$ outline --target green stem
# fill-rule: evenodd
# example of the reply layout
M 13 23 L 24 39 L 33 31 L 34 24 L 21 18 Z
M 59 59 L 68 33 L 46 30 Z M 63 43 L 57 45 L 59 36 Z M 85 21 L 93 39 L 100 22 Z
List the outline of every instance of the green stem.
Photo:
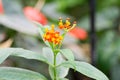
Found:
M 57 54 L 54 47 L 54 44 L 51 44 L 51 46 L 54 56 L 54 63 L 53 64 L 54 68 L 53 66 L 54 72 L 54 79 L 52 80 L 57 80 L 56 76 L 57 78 L 56 73 L 56 56 Z
M 54 80 L 58 80 L 55 78 L 57 77 L 56 74 L 56 53 L 54 53 Z

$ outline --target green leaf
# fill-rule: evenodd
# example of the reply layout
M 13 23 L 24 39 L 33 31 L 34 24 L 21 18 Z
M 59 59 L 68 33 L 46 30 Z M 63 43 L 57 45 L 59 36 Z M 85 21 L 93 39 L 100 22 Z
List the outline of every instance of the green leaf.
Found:
M 117 63 L 114 63 L 114 65 L 112 65 L 111 69 L 112 67 L 111 72 L 111 80 L 119 80 L 120 78 L 119 73 L 120 75 L 120 63 L 118 61 Z
M 0 67 L 0 78 L 3 80 L 47 80 L 44 76 L 39 73 L 28 70 L 24 69 L 17 68 L 7 67 Z
M 53 64 L 54 53 L 53 52 L 51 48 L 47 47 L 43 48 L 43 53 L 42 53 L 45 58 L 49 61 L 49 63 Z M 58 65 L 62 63 L 64 61 L 65 61 L 60 53 L 58 53 L 56 57 L 56 64 Z
M 44 49 L 43 47 L 43 51 L 42 55 L 46 58 L 49 63 L 53 64 L 53 60 L 54 56 L 53 54 L 54 54 L 51 48 L 47 47 L 45 47 Z M 58 65 L 65 61 L 61 54 L 59 52 L 56 57 L 56 64 Z
M 109 74 L 109 71 L 111 67 L 109 66 L 112 66 L 114 64 L 113 60 L 115 57 L 114 56 L 116 55 L 117 49 L 119 49 L 117 45 L 116 46 L 116 42 L 119 46 L 119 42 L 118 44 L 117 41 L 118 40 L 120 39 L 117 39 L 116 33 L 117 32 L 115 32 L 111 30 L 112 31 L 108 31 L 104 33 L 102 33 L 103 36 L 102 37 L 98 39 L 97 50 L 96 54 L 97 52 L 97 64 L 100 70 L 102 70 L 104 73 Z
M 96 22 L 95 27 L 96 25 L 96 31 L 100 31 L 106 29 L 108 29 L 112 27 L 113 24 L 114 26 L 114 21 L 117 17 L 119 15 L 119 11 L 117 7 L 107 7 L 109 8 L 104 8 L 103 10 L 96 13 Z M 89 20 L 89 16 L 85 16 L 82 20 L 81 18 L 78 24 L 79 26 L 80 24 L 81 28 L 83 28 L 89 31 L 90 30 L 89 23 L 90 25 Z
M 63 78 L 66 77 L 69 71 L 69 68 L 62 66 L 61 67 L 57 67 L 57 75 L 59 78 Z
M 52 66 L 49 66 L 49 73 L 51 78 L 54 79 L 54 70 Z
M 27 50 L 20 48 L 2 48 L 4 49 L 0 49 L 0 65 L 8 56 L 12 55 L 10 56 L 24 57 L 22 58 L 32 59 L 39 60 L 44 62 L 50 64 L 48 60 L 43 56 L 41 54 L 37 53 Z
M 83 0 L 57 0 L 57 6 L 58 6 L 60 10 L 64 10 L 68 8 L 75 7 L 76 5 L 80 5 L 84 4 L 85 1 Z M 70 5 L 71 4 L 73 5 Z
M 44 31 L 45 28 L 42 27 L 44 26 L 40 25 L 42 24 L 36 23 L 39 28 L 38 27 L 39 33 L 41 36 L 45 44 L 49 47 L 50 47 L 50 46 L 49 42 L 48 42 L 43 39 Z
M 61 66 L 64 66 L 70 68 L 75 69 L 76 67 L 76 71 L 77 71 L 91 78 L 98 80 L 110 80 L 106 77 L 107 76 L 103 74 L 105 73 L 103 73 L 91 65 L 85 62 L 71 61 L 66 61 L 62 63 Z M 72 64 L 71 65 L 71 63 L 72 63 Z M 73 64 L 74 64 L 74 65 L 73 66 Z M 75 68 L 74 67 L 75 65 Z
M 46 47 L 44 48 L 43 49 L 43 55 L 49 62 L 49 63 L 53 64 L 53 61 L 54 55 L 51 49 L 52 48 Z
M 58 65 L 65 61 L 65 60 L 61 54 L 59 52 L 56 57 L 56 64 Z
M 61 66 L 56 68 L 56 73 L 57 79 L 63 78 L 68 74 L 69 68 L 68 68 Z M 54 68 L 51 66 L 49 66 L 49 72 L 52 79 L 54 79 Z
M 74 56 L 71 50 L 69 49 L 63 49 L 59 51 L 69 60 L 74 61 Z
M 69 68 L 68 68 L 61 66 L 59 67 L 57 67 L 56 71 L 57 75 L 56 73 L 57 77 L 58 78 L 63 78 L 68 74 Z M 61 63 L 65 61 L 60 53 L 58 53 L 56 57 L 56 65 L 60 65 Z M 53 66 L 49 66 L 49 72 L 52 79 L 54 78 L 54 71 Z M 49 48 L 44 50 L 48 51 L 46 52 L 50 52 L 48 53 L 49 55 L 52 54 L 52 56 L 48 56 L 48 57 L 52 57 L 52 61 L 53 59 L 53 53 L 49 53 L 51 52 L 51 49 Z
M 39 29 L 32 23 L 27 19 L 23 12 L 23 8 L 22 10 L 23 7 L 21 3 L 22 3 L 21 0 L 10 0 L 12 1 L 8 0 L 2 0 L 2 2 L 4 10 L 4 15 L 0 15 L 0 24 L 1 24 L 8 28 L 12 29 L 16 31 L 30 35 L 37 36 L 38 34 L 37 30 Z

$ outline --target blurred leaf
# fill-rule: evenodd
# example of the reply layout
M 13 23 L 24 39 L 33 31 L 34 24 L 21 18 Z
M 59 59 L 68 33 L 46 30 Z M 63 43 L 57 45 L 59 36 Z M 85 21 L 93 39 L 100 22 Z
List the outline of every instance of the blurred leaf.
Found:
M 23 13 L 22 6 L 19 2 L 21 1 L 19 0 L 10 0 L 12 1 L 8 0 L 2 0 L 5 14 L 4 15 L 0 15 L 0 23 L 9 28 L 17 31 L 20 32 L 31 35 L 35 35 L 36 36 L 38 34 L 37 29 L 37 27 L 32 24 L 32 23 L 27 20 Z
M 113 68 L 113 70 L 115 70 L 114 67 L 115 67 L 119 68 L 116 66 L 116 64 L 118 61 L 120 57 L 120 39 L 119 34 L 115 33 L 117 32 L 111 31 L 107 31 L 109 32 L 104 33 L 102 39 L 101 37 L 98 41 L 97 54 L 97 64 L 98 68 L 108 75 L 110 74 L 110 71 L 111 73 L 111 76 L 114 76 L 113 71 L 112 72 L 111 71 Z M 115 80 L 117 79 L 113 79 L 111 80 Z M 119 73 L 119 70 L 118 71 Z
M 7 15 L 11 15 L 16 14 L 21 15 L 23 13 L 22 10 L 22 5 L 19 3 L 22 1 L 18 0 L 10 0 L 12 1 L 6 0 L 2 0 L 3 7 L 4 9 L 4 13 Z M 13 4 L 14 4 L 14 5 L 13 6 Z
M 27 80 L 47 80 L 44 76 L 39 73 L 28 70 L 24 69 L 17 68 L 7 67 L 0 67 L 0 78 L 2 78 L 4 80 L 24 80 L 22 79 Z
M 13 16 L 12 15 L 10 16 L 3 15 L 2 16 L 0 15 L 0 23 L 6 27 L 7 27 L 14 30 L 19 32 L 24 33 L 29 35 L 32 35 L 35 36 L 38 35 L 38 32 L 37 32 L 37 27 L 32 24 L 30 22 L 27 22 L 27 20 L 24 17 L 21 17 L 19 15 L 13 15 Z M 19 17 L 18 16 L 19 16 Z
M 97 13 L 96 16 L 96 20 L 95 23 L 97 32 L 98 31 L 106 29 L 112 27 L 114 23 L 112 22 L 118 17 L 119 13 L 119 9 L 116 7 L 110 7 L 112 8 L 107 8 L 102 11 Z M 90 29 L 90 19 L 88 18 L 91 18 L 87 16 L 85 17 L 84 18 L 80 20 L 78 25 L 83 28 L 89 31 Z
M 109 7 L 114 5 L 118 6 L 119 5 L 120 7 L 120 1 L 118 0 L 108 0 L 110 1 L 106 0 L 102 0 L 104 1 L 99 0 L 98 4 L 99 3 L 101 2 L 100 6 L 99 4 L 100 8 L 102 8 Z
M 114 41 L 115 51 L 114 55 L 116 55 L 116 57 L 119 61 L 120 57 L 120 40 L 119 33 L 116 39 L 116 41 Z
M 97 49 L 97 62 L 98 68 L 104 72 L 104 73 L 109 74 L 110 69 L 113 64 L 114 66 L 114 64 L 117 60 L 115 59 L 118 59 L 119 55 L 119 46 L 120 42 L 118 38 L 117 37 L 117 36 L 114 31 L 109 31 L 103 34 L 105 36 L 101 37 L 102 38 L 98 40 Z
M 69 60 L 74 61 L 74 56 L 71 50 L 69 49 L 63 49 L 59 51 Z
M 84 62 L 72 61 L 66 61 L 62 63 L 61 66 L 63 66 L 74 69 L 79 72 L 91 78 L 98 80 L 110 80 L 103 74 L 105 73 L 103 73 L 96 68 L 89 64 Z M 71 65 L 71 63 L 72 63 L 72 64 Z M 74 64 L 74 65 L 73 66 L 73 64 Z M 75 67 L 74 68 L 74 66 L 75 66 Z
M 61 80 L 70 80 L 66 78 L 60 78 L 62 79 L 58 79 Z
M 86 0 L 57 0 L 58 6 L 60 9 L 65 9 L 69 7 L 73 7 L 78 5 L 79 4 L 84 4 L 82 3 Z M 70 4 L 71 4 L 71 5 L 70 6 Z
M 29 50 L 36 52 L 41 54 L 42 53 L 42 49 L 45 45 L 42 41 L 38 40 L 38 38 L 31 36 L 20 33 L 16 34 L 14 38 L 14 42 L 13 46 L 15 47 L 19 47 Z
M 0 52 L 0 63 L 2 63 L 7 57 L 11 55 L 12 56 L 23 57 L 27 59 L 33 59 L 42 61 L 46 63 L 50 64 L 48 60 L 43 56 L 41 54 L 37 53 L 27 50 L 20 48 L 4 48 L 2 49 L 1 47 Z
M 111 71 L 111 80 L 119 80 L 120 78 L 119 73 L 120 75 L 120 63 L 116 63 L 118 64 L 113 65 Z
M 114 51 L 110 58 L 112 58 L 110 60 L 111 66 L 110 64 L 110 69 L 111 75 L 110 75 L 112 80 L 119 80 L 120 78 L 119 73 L 120 75 L 120 40 L 119 33 L 116 38 L 113 42 L 115 47 Z
M 65 19 L 67 17 L 71 18 L 73 17 L 68 14 L 63 14 L 63 13 L 58 11 L 57 9 L 57 5 L 58 6 L 56 2 L 51 2 L 53 3 L 50 3 L 44 6 L 42 10 L 45 14 L 46 15 L 48 15 L 46 16 L 56 22 L 57 20 L 58 22 L 58 19 L 60 16 Z M 48 10 L 49 10 L 49 11 L 48 12 Z

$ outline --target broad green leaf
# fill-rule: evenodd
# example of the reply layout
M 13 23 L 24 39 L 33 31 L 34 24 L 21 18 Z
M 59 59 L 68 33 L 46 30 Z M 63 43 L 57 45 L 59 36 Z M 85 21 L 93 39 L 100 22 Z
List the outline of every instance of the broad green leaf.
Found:
M 45 47 L 44 49 L 43 47 L 43 51 L 42 55 L 46 58 L 49 63 L 53 64 L 54 53 L 53 52 L 51 48 L 47 47 Z M 58 65 L 65 61 L 61 54 L 59 52 L 56 57 L 56 64 Z
M 64 62 L 60 65 L 63 66 L 74 69 L 74 67 L 75 65 L 76 71 L 77 71 L 91 78 L 98 80 L 109 80 L 104 73 L 103 73 L 91 65 L 85 62 L 71 61 L 68 61 Z M 72 64 L 71 65 L 71 63 L 72 63 Z M 73 64 L 74 64 L 74 65 L 73 65 Z
M 43 53 L 42 53 L 45 58 L 49 61 L 49 63 L 53 64 L 54 54 L 51 48 L 47 47 L 46 47 L 44 48 L 43 49 Z M 64 61 L 65 61 L 60 53 L 58 53 L 56 57 L 56 64 L 58 65 L 62 63 Z
M 57 79 L 63 78 L 68 74 L 69 68 L 67 68 L 65 67 L 61 66 L 56 68 L 56 73 Z M 52 79 L 54 78 L 54 68 L 51 66 L 49 66 L 49 72 Z
M 71 50 L 69 49 L 63 49 L 59 51 L 69 60 L 74 61 L 74 56 Z
M 54 55 L 51 49 L 52 48 L 46 47 L 45 48 L 44 47 L 42 51 L 44 52 L 42 52 L 44 57 L 49 61 L 49 63 L 53 64 L 53 61 Z
M 49 66 L 49 73 L 51 78 L 54 79 L 54 71 L 52 66 Z
M 56 57 L 56 64 L 58 65 L 65 61 L 65 60 L 61 54 L 59 52 Z
M 3 80 L 47 80 L 44 76 L 39 73 L 28 70 L 24 69 L 17 68 L 7 67 L 0 67 L 0 78 Z
M 69 68 L 62 66 L 61 67 L 57 67 L 57 75 L 59 78 L 63 78 L 66 77 L 69 71 Z
M 43 56 L 41 54 L 37 53 L 27 50 L 20 48 L 2 48 L 4 49 L 0 49 L 0 65 L 8 56 L 12 55 L 10 56 L 24 57 L 22 58 L 32 59 L 39 60 L 49 64 L 48 60 Z
M 62 67 L 58 67 L 56 70 L 57 74 L 57 78 L 63 78 L 68 74 L 69 68 L 64 67 L 60 66 Z M 53 54 L 52 50 L 49 48 L 45 48 L 44 51 L 46 52 L 45 55 L 49 54 L 48 55 L 46 58 L 47 58 L 51 61 L 52 61 L 54 57 Z M 56 65 L 58 65 L 65 61 L 60 53 L 58 53 L 56 57 Z M 52 79 L 54 78 L 54 71 L 53 66 L 49 66 L 49 72 Z M 50 58 L 51 57 L 53 58 Z
M 21 0 L 2 0 L 2 2 L 4 10 L 4 15 L 0 15 L 0 24 L 4 25 L 6 27 L 22 33 L 23 33 L 35 36 L 38 35 L 38 31 L 37 33 L 38 28 L 26 18 L 23 12 L 23 8 L 22 10 L 23 7 L 21 3 Z

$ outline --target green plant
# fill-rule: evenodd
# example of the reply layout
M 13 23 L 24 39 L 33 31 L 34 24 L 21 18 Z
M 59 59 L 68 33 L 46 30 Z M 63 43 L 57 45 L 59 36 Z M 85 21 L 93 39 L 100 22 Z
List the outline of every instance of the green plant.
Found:
M 36 23 L 39 27 L 39 31 L 41 35 L 43 40 L 48 47 L 43 48 L 43 53 L 41 54 L 36 53 L 31 51 L 20 48 L 8 48 L 0 49 L 0 63 L 2 63 L 7 57 L 11 55 L 12 56 L 22 57 L 28 59 L 34 59 L 45 62 L 46 63 L 49 65 L 49 72 L 52 80 L 69 80 L 64 77 L 68 74 L 69 68 L 75 69 L 74 70 L 79 72 L 91 78 L 98 80 L 109 80 L 103 73 L 91 65 L 85 62 L 83 62 L 75 61 L 74 58 L 72 51 L 68 49 L 61 49 L 62 43 L 64 38 L 67 33 L 68 32 L 76 26 L 76 25 L 75 21 L 71 27 L 71 23 L 69 21 L 69 17 L 63 25 L 62 19 L 61 18 L 58 27 L 63 30 L 63 33 L 61 35 L 60 32 L 56 31 L 54 27 L 55 27 L 53 24 L 49 30 L 49 26 L 43 27 L 38 23 Z M 39 73 L 28 70 L 18 68 L 6 67 L 0 67 L 0 80 L 24 80 L 48 80 L 44 76 Z M 61 56 L 63 55 L 66 59 L 65 59 Z

